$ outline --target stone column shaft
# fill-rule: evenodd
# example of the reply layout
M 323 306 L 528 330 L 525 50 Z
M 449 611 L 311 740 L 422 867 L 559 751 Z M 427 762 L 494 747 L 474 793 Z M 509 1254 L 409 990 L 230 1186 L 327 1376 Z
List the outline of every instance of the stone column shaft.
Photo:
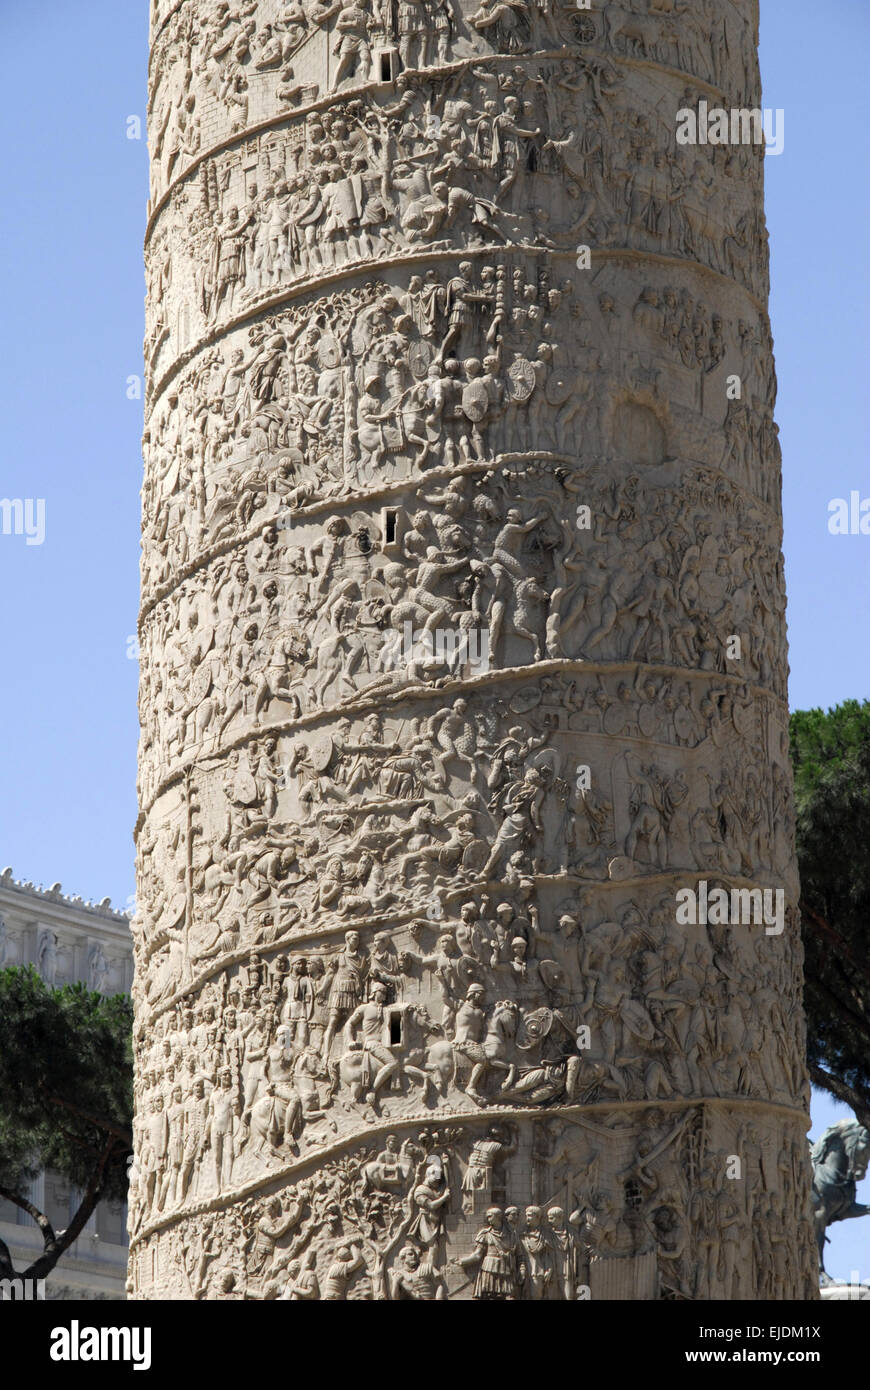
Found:
M 679 111 L 756 106 L 760 94 L 755 0 L 577 5 L 431 0 L 224 4 L 155 2 L 152 18 L 146 433 L 143 514 L 137 1014 L 137 1162 L 131 1212 L 131 1288 L 135 1297 L 445 1300 L 803 1298 L 813 1291 L 797 898 L 787 726 L 783 566 L 761 148 L 678 142 Z

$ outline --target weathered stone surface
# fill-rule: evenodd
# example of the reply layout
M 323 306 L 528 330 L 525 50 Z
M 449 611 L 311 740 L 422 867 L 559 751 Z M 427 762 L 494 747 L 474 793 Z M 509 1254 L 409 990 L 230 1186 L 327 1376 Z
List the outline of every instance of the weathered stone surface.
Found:
M 137 952 L 138 1159 L 131 1222 L 134 1297 L 494 1299 L 806 1297 L 814 1288 L 787 709 L 780 491 L 760 148 L 677 145 L 676 111 L 701 99 L 750 107 L 759 96 L 755 3 L 576 5 L 456 0 L 236 6 L 183 1 L 154 7 L 151 80 L 152 202 L 147 241 L 149 390 L 143 498 L 140 799 Z M 781 928 L 681 921 L 677 894 L 698 887 L 782 891 Z

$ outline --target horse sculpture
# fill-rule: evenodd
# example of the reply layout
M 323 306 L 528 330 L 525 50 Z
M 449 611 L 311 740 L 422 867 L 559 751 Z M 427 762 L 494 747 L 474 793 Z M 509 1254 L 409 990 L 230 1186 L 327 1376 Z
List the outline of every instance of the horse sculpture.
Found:
M 384 1084 L 394 1076 L 422 1085 L 424 1100 L 428 1097 L 430 1086 L 436 1087 L 437 1083 L 427 1064 L 426 1050 L 429 1038 L 439 1036 L 443 1031 L 440 1024 L 434 1022 L 423 1005 L 407 1004 L 393 1012 L 401 1012 L 403 1041 L 401 1045 L 383 1043 L 378 1045 L 378 1052 L 363 1045 L 347 1049 L 338 1061 L 329 1064 L 333 1087 L 341 1083 L 349 1090 L 355 1103 L 360 1104 L 366 1099 L 372 1104 L 372 1083 L 378 1072 L 382 1072 Z M 392 1069 L 383 1073 L 384 1066 Z M 388 1060 L 391 1053 L 393 1061 Z
M 814 1225 L 819 1254 L 820 1270 L 824 1282 L 828 1277 L 824 1264 L 824 1246 L 827 1240 L 826 1228 L 834 1222 L 870 1214 L 870 1206 L 856 1202 L 857 1182 L 865 1177 L 870 1159 L 870 1132 L 856 1120 L 844 1120 L 828 1128 L 810 1150 L 813 1169 L 813 1191 Z

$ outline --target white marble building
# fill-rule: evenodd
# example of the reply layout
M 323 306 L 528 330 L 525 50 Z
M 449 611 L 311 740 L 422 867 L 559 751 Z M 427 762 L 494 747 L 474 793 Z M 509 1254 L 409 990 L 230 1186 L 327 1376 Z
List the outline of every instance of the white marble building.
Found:
M 64 894 L 59 883 L 45 890 L 29 882 L 16 881 L 10 868 L 0 873 L 0 967 L 33 963 L 47 982 L 58 986 L 78 980 L 106 994 L 129 993 L 134 969 L 127 914 L 113 908 L 108 898 L 97 904 Z M 126 1203 L 102 1202 L 75 1244 L 67 1251 L 46 1283 L 47 1299 L 124 1299 L 127 1252 Z M 0 1201 L 0 1237 L 8 1244 L 19 1270 L 41 1250 L 41 1238 L 33 1221 L 12 1204 Z M 76 1196 L 64 1180 L 50 1171 L 41 1175 L 34 1184 L 32 1198 L 59 1230 L 66 1226 L 77 1207 Z

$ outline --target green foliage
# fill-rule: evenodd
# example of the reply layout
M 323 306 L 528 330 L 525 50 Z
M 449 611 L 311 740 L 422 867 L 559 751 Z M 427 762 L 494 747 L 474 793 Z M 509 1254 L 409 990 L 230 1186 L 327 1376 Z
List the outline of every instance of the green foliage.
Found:
M 815 1084 L 824 1084 L 824 1075 L 840 1085 L 827 1088 L 865 1114 L 870 1108 L 870 703 L 851 700 L 827 712 L 818 709 L 796 712 L 791 719 L 792 760 L 795 774 L 798 856 L 801 876 L 803 923 L 806 962 L 809 1059 Z
M 32 967 L 0 970 L 0 1185 L 21 1191 L 22 1182 L 42 1168 L 53 1168 L 80 1189 L 88 1188 L 100 1163 L 104 1164 L 103 1198 L 126 1196 L 126 1161 L 131 1149 L 132 1085 L 132 1004 L 126 996 L 103 997 L 76 983 L 56 990 L 47 987 Z

